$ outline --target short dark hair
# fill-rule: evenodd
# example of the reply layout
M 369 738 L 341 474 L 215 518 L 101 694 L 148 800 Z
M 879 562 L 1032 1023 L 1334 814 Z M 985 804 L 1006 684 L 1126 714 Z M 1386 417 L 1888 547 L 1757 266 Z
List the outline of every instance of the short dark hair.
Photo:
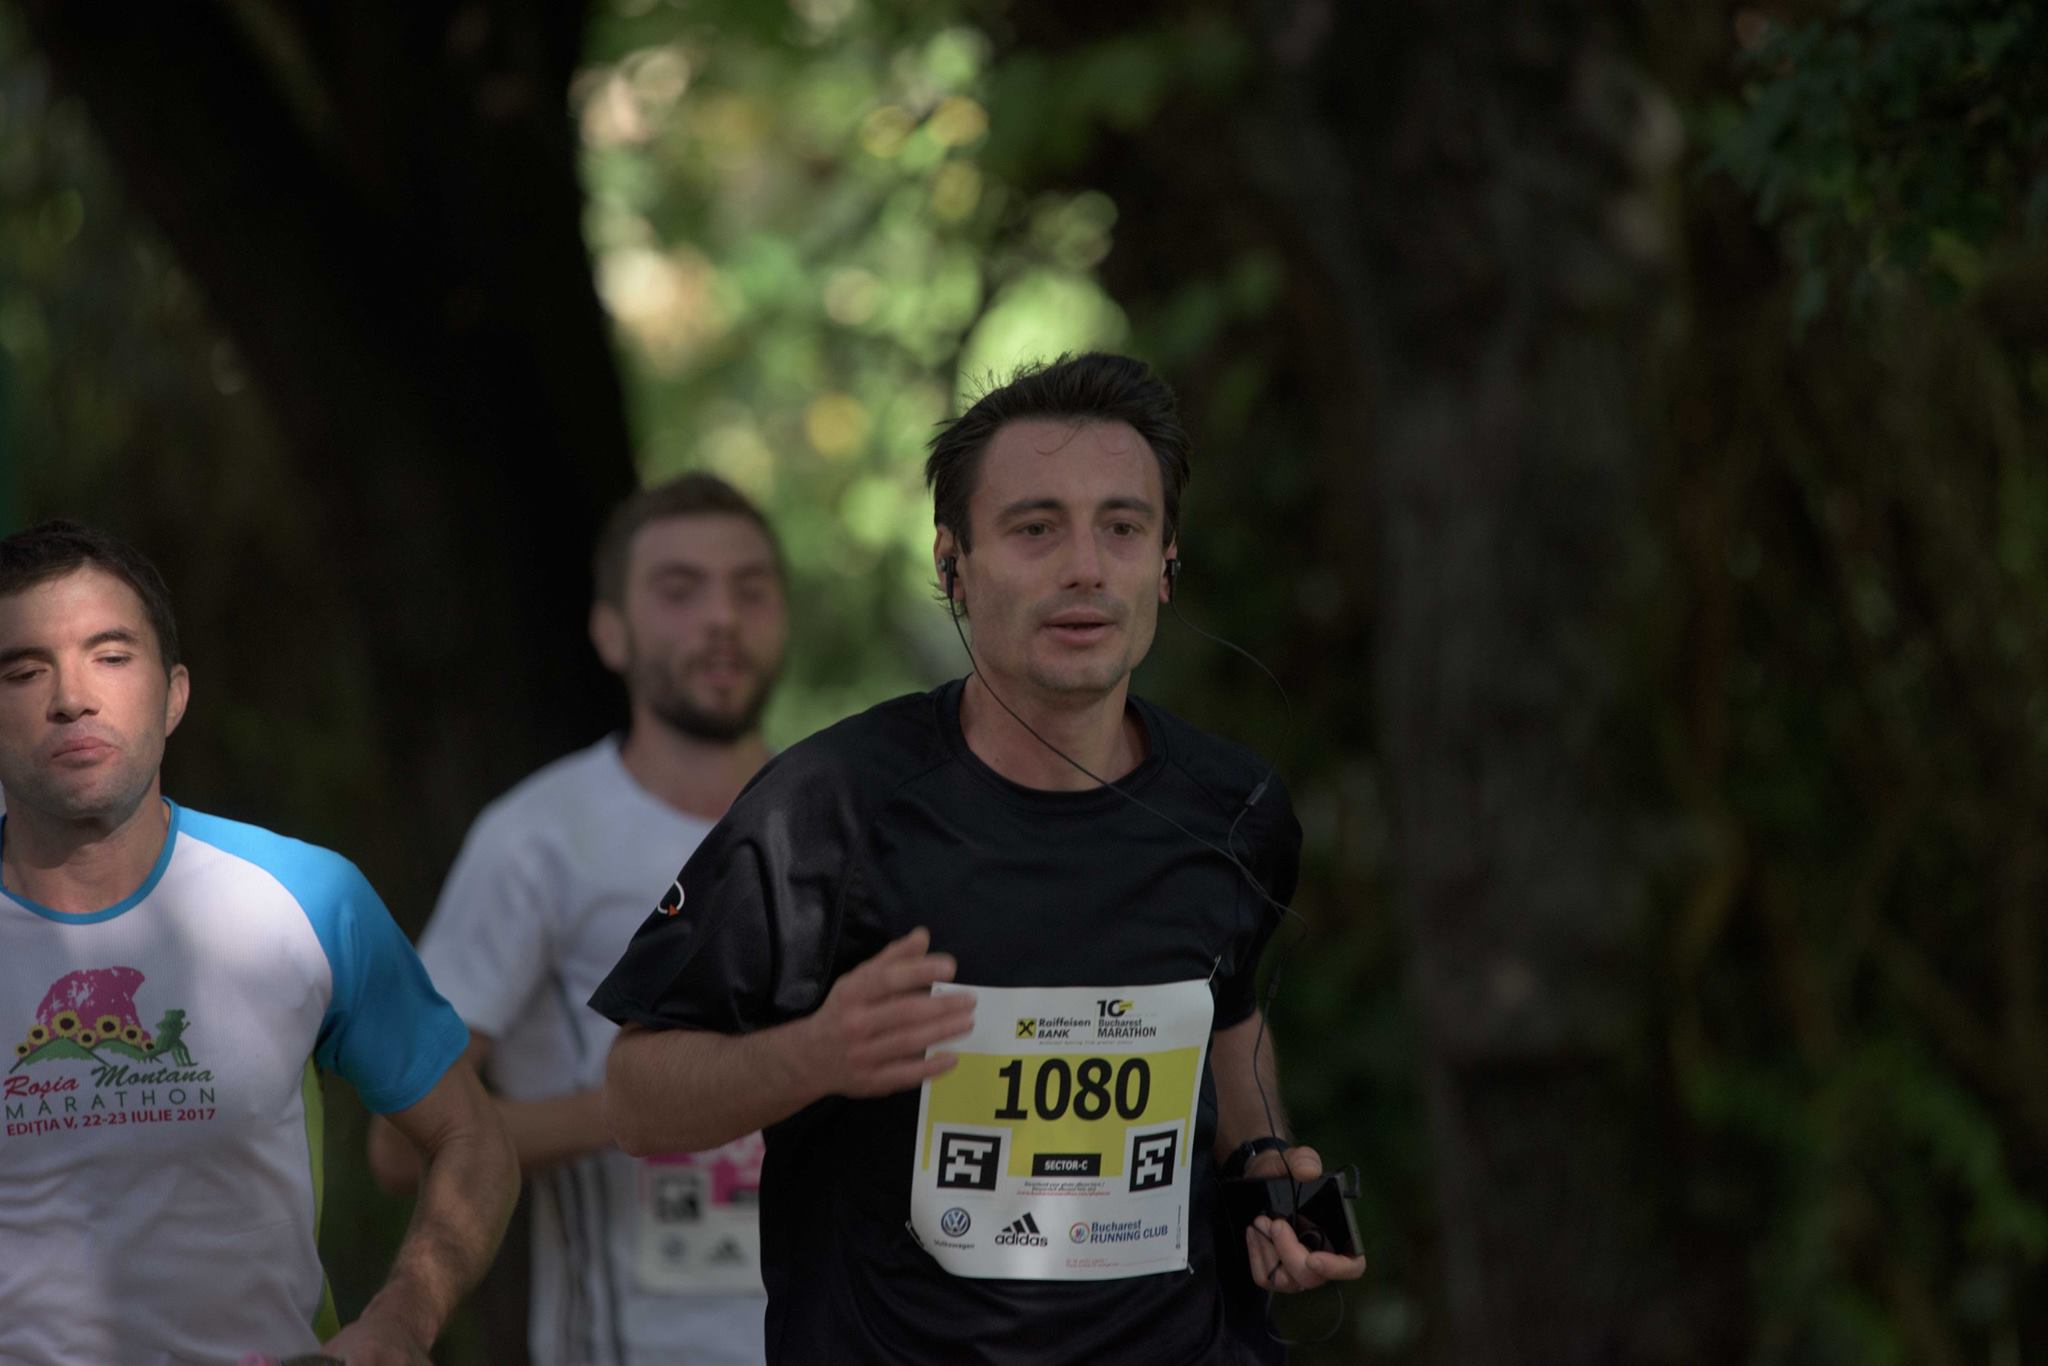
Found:
M 1091 352 L 1077 356 L 1063 354 L 1051 363 L 1030 363 L 1020 367 L 1006 383 L 985 393 L 960 416 L 944 423 L 930 442 L 924 477 L 933 497 L 935 525 L 952 530 L 962 552 L 972 550 L 968 506 L 977 484 L 981 457 L 1000 428 L 1015 419 L 1068 418 L 1084 422 L 1125 422 L 1144 439 L 1159 463 L 1164 490 L 1164 544 L 1175 540 L 1181 494 L 1190 474 L 1190 439 L 1180 420 L 1174 391 L 1141 360 L 1109 353 Z
M 757 506 L 726 481 L 705 472 L 691 472 L 654 486 L 641 489 L 622 501 L 611 513 L 596 544 L 592 567 L 596 597 L 615 606 L 623 606 L 631 544 L 638 532 L 650 524 L 676 517 L 726 515 L 743 517 L 758 527 L 769 543 L 779 577 L 787 579 L 779 537 Z
M 100 569 L 123 581 L 138 595 L 154 635 L 166 674 L 180 662 L 177 632 L 167 587 L 157 568 L 129 543 L 69 519 L 52 519 L 0 539 L 0 597 L 8 597 L 89 566 Z

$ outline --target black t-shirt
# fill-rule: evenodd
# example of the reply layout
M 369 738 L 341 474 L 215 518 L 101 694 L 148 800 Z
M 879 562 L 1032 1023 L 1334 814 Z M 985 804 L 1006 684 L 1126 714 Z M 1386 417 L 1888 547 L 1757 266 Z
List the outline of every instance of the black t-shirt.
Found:
M 914 927 L 929 926 L 933 949 L 956 956 L 959 982 L 992 987 L 1135 986 L 1208 979 L 1217 1030 L 1241 1023 L 1254 1011 L 1254 969 L 1277 915 L 1227 860 L 1114 791 L 1045 792 L 1013 784 L 970 753 L 958 725 L 962 682 L 885 703 L 794 746 L 763 769 L 683 868 L 679 911 L 652 914 L 590 1004 L 616 1022 L 734 1033 L 775 1025 L 814 1011 L 835 979 Z M 775 1362 L 1216 1364 L 1235 1360 L 1225 1338 L 1212 1246 L 1217 1194 L 1212 1164 L 1198 1163 L 1191 1191 L 1190 1271 L 1093 1282 L 957 1278 L 937 1267 L 906 1228 L 918 1103 L 916 1090 L 875 1100 L 823 1099 L 768 1130 L 761 1208 L 769 1354 Z M 1149 754 L 1118 786 L 1207 840 L 1231 846 L 1270 896 L 1285 903 L 1296 885 L 1300 829 L 1277 779 L 1245 810 L 1267 767 L 1253 755 L 1132 697 Z M 1216 1119 L 1213 1078 L 1203 1076 L 1194 1151 L 1213 1149 Z

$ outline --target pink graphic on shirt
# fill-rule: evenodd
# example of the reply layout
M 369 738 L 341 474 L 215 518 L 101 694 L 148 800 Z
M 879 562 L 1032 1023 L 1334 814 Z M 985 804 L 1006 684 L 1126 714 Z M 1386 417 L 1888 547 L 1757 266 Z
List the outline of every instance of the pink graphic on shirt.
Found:
M 184 1036 L 189 1023 L 183 1009 L 166 1009 L 153 1029 L 144 1025 L 135 1002 L 136 991 L 144 983 L 144 973 L 128 966 L 110 966 L 69 972 L 48 987 L 25 1034 L 16 1042 L 10 1075 L 27 1064 L 54 1061 L 84 1061 L 118 1067 L 121 1057 L 136 1062 L 160 1062 L 187 1069 L 196 1065 Z
M 691 1167 L 707 1172 L 709 1180 L 709 1201 L 714 1206 L 731 1204 L 737 1196 L 758 1193 L 763 1158 L 765 1154 L 765 1141 L 761 1134 L 754 1133 L 735 1140 L 717 1149 L 695 1154 L 684 1153 L 652 1155 L 644 1160 L 653 1166 L 674 1166 Z
M 36 1011 L 36 1019 L 47 1026 L 60 1011 L 72 1010 L 81 1020 L 96 1023 L 111 1016 L 121 1027 L 141 1025 L 134 999 L 135 992 L 145 979 L 140 971 L 123 965 L 69 972 L 51 986 Z

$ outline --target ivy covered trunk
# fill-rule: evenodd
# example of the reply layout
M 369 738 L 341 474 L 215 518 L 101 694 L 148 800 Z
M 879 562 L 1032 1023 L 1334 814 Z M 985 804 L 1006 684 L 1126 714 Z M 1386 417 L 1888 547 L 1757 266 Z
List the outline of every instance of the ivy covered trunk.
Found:
M 1377 677 L 1399 903 L 1410 938 L 1410 986 L 1420 1017 L 1452 1362 L 1710 1364 L 1743 1359 L 1739 1266 L 1687 1232 L 1684 1127 L 1672 1121 L 1656 997 L 1661 965 L 1648 836 L 1671 819 L 1658 797 L 1640 695 L 1659 556 L 1647 495 L 1654 483 L 1656 355 L 1672 321 L 1669 229 L 1659 200 L 1680 146 L 1676 111 L 1640 73 L 1604 7 L 1565 5 L 1509 12 L 1465 2 L 1403 6 L 1397 65 L 1381 63 L 1383 103 L 1352 127 L 1361 197 L 1370 196 L 1377 304 L 1374 374 L 1379 585 Z

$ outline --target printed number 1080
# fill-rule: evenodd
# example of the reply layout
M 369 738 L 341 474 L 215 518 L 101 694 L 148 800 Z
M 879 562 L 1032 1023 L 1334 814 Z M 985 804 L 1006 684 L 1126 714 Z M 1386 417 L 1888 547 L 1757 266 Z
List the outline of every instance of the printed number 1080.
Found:
M 1107 1059 L 1092 1056 L 1071 1067 L 1066 1059 L 1054 1057 L 1039 1062 L 1032 1084 L 1032 1102 L 1037 1118 L 1056 1122 L 1071 1110 L 1081 1120 L 1103 1119 L 1113 1107 L 1118 1117 L 1131 1122 L 1145 1113 L 1151 1090 L 1151 1071 L 1145 1057 L 1129 1057 L 1114 1069 Z M 1022 1105 L 1025 1059 L 1014 1059 L 996 1071 L 1007 1083 L 1006 1103 L 994 1113 L 998 1120 L 1023 1120 L 1032 1116 Z

